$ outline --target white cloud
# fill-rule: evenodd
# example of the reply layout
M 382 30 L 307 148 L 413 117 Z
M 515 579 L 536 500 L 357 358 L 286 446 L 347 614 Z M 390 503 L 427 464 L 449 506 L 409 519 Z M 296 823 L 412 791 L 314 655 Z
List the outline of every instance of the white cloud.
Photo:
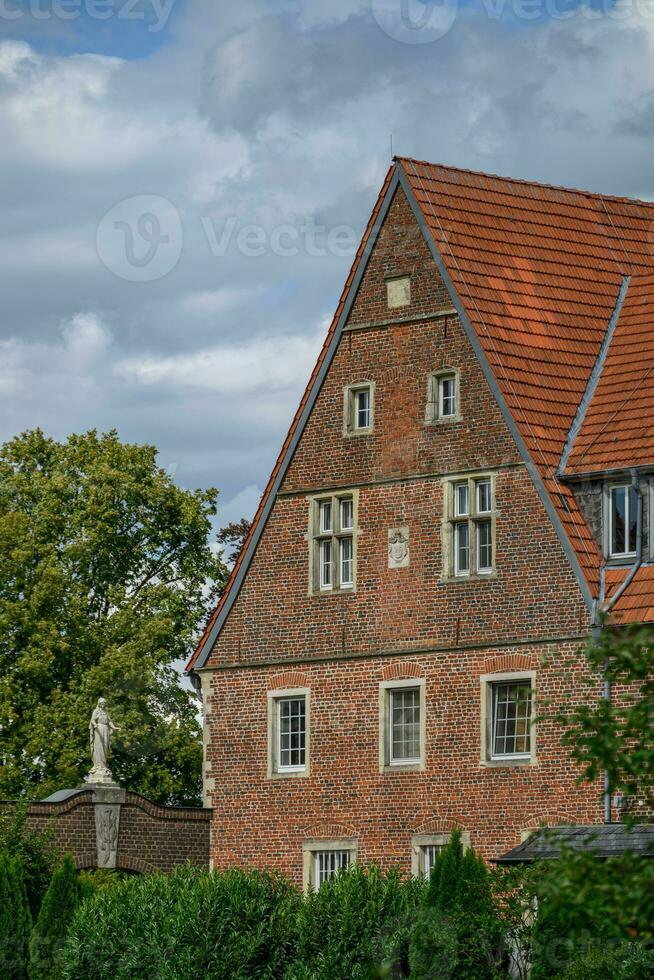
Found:
M 218 346 L 187 355 L 166 357 L 146 357 L 120 362 L 115 369 L 120 376 L 133 379 L 144 385 L 161 385 L 202 389 L 229 394 L 239 393 L 245 396 L 259 389 L 272 392 L 297 387 L 309 376 L 323 338 L 315 333 L 310 337 L 258 337 L 246 344 Z

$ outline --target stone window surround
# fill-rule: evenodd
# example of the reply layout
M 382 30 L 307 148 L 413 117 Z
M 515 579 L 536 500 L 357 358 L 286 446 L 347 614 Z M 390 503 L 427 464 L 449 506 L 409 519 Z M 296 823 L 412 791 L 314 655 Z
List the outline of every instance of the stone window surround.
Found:
M 310 777 L 310 752 L 311 730 L 310 689 L 306 687 L 297 687 L 293 688 L 275 689 L 267 692 L 267 740 L 268 750 L 267 779 L 282 779 L 305 778 Z M 279 742 L 278 719 L 278 703 L 282 698 L 305 697 L 305 764 L 302 769 L 284 770 L 279 771 L 278 764 Z
M 357 572 L 358 538 L 361 533 L 358 522 L 359 500 L 359 489 L 353 488 L 318 494 L 308 497 L 309 506 L 308 529 L 307 537 L 309 553 L 309 568 L 308 595 L 312 597 L 323 596 L 323 597 L 356 593 L 357 585 Z M 319 559 L 320 521 L 320 503 L 329 500 L 337 500 L 346 498 L 351 499 L 353 512 L 352 520 L 353 528 L 347 535 L 352 537 L 352 585 L 342 588 L 337 584 L 339 579 L 332 583 L 332 589 L 321 589 L 320 584 L 318 564 Z
M 476 582 L 497 579 L 496 525 L 498 513 L 496 495 L 497 472 L 493 470 L 486 470 L 471 473 L 449 474 L 441 480 L 443 497 L 443 517 L 441 527 L 442 557 L 442 580 L 449 583 Z M 467 482 L 472 491 L 469 507 L 470 513 L 468 520 L 473 529 L 469 542 L 471 570 L 466 574 L 454 575 L 454 516 L 455 506 L 454 502 L 455 484 Z M 480 519 L 491 521 L 491 534 L 493 563 L 491 571 L 476 572 L 477 552 L 476 536 L 474 532 L 476 503 L 476 483 L 484 480 L 490 480 L 492 508 L 490 512 L 480 515 Z
M 388 276 L 385 279 L 387 293 L 386 298 L 388 309 L 397 309 L 409 307 L 411 304 L 411 275 L 407 273 L 402 273 Z
M 536 683 L 536 670 L 516 670 L 480 675 L 480 766 L 488 768 L 523 766 L 538 766 L 537 749 L 537 725 L 534 720 L 537 688 Z M 492 707 L 493 685 L 497 683 L 514 683 L 527 680 L 530 682 L 532 695 L 531 710 L 531 723 L 530 756 L 522 758 L 491 758 L 492 720 Z
M 344 387 L 343 400 L 343 438 L 356 438 L 370 435 L 374 431 L 375 417 L 375 382 L 371 380 L 361 380 L 361 381 L 349 384 Z M 356 410 L 355 397 L 358 391 L 369 389 L 369 410 L 370 424 L 366 427 L 357 428 L 354 424 L 354 415 Z
M 426 762 L 426 681 L 424 677 L 415 677 L 406 679 L 381 681 L 379 687 L 379 773 L 412 772 L 421 772 L 425 770 Z M 417 762 L 397 763 L 390 763 L 390 707 L 391 699 L 390 692 L 402 688 L 418 688 L 420 693 L 420 757 Z
M 427 387 L 427 397 L 425 411 L 425 425 L 445 425 L 462 421 L 461 402 L 460 370 L 456 368 L 445 368 L 432 371 L 428 376 Z M 440 416 L 440 379 L 454 377 L 455 386 L 456 410 L 455 415 L 447 416 Z
M 442 847 L 446 845 L 451 837 L 452 831 L 428 834 L 416 834 L 411 837 L 411 872 L 412 876 L 417 877 L 424 876 L 425 872 L 424 849 L 429 846 L 435 846 Z M 464 852 L 470 848 L 470 833 L 467 831 L 461 831 L 462 845 Z
M 357 861 L 358 847 L 358 841 L 352 838 L 332 839 L 322 839 L 314 838 L 306 841 L 302 844 L 303 860 L 303 888 L 305 893 L 315 890 L 315 855 L 320 852 L 329 851 L 348 851 L 350 855 L 350 866 Z

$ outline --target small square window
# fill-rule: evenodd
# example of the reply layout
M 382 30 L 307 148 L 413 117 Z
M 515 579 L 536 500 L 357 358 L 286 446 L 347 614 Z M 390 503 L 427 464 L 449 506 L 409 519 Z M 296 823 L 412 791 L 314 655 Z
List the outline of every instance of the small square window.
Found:
M 353 530 L 353 502 L 351 498 L 340 499 L 340 510 L 341 530 Z
M 332 502 L 330 500 L 320 502 L 320 531 L 324 533 L 332 531 Z
M 380 770 L 385 771 L 405 768 L 414 769 L 424 769 L 425 713 L 425 686 L 422 680 L 383 682 L 380 688 Z
M 455 516 L 459 517 L 464 516 L 468 516 L 469 512 L 469 488 L 467 480 L 467 482 L 455 484 Z
M 427 404 L 425 414 L 425 423 L 431 423 L 442 421 L 459 420 L 458 389 L 458 371 L 439 371 L 430 375 L 428 381 L 428 387 Z
M 410 276 L 401 276 L 386 280 L 387 294 L 387 305 L 389 309 L 395 309 L 411 305 L 411 281 Z
M 268 739 L 269 743 L 268 778 L 285 776 L 308 775 L 309 763 L 309 692 L 305 689 L 268 692 Z
M 477 482 L 476 486 L 477 490 L 477 513 L 490 513 L 492 509 L 492 505 L 491 480 L 482 480 Z
M 371 432 L 373 428 L 374 396 L 374 386 L 371 382 L 366 384 L 347 386 L 344 393 L 344 436 L 365 435 Z
M 482 761 L 491 764 L 535 762 L 534 694 L 535 676 L 534 671 L 526 675 L 510 674 L 485 675 L 481 677 L 482 691 Z
M 356 842 L 344 840 L 338 841 L 314 841 L 306 843 L 303 847 L 303 877 L 305 891 L 318 891 L 323 884 L 349 868 L 356 861 L 357 849 Z

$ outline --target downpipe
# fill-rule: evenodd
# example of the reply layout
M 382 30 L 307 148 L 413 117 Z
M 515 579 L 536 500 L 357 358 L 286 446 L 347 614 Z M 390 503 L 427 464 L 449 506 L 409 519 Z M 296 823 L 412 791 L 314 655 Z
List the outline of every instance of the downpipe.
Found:
M 603 602 L 605 581 L 603 572 L 601 578 L 600 598 L 599 607 L 603 614 L 607 615 L 632 582 L 642 563 L 643 499 L 638 482 L 638 471 L 634 467 L 631 471 L 631 485 L 637 496 L 636 545 L 636 554 L 633 565 L 622 583 L 607 603 Z M 607 769 L 604 774 L 604 824 L 612 824 L 610 781 L 610 774 Z M 603 694 L 604 700 L 611 704 L 612 696 L 611 682 L 608 676 L 608 662 L 605 673 Z M 598 639 L 602 626 L 596 623 L 593 627 L 592 636 Z

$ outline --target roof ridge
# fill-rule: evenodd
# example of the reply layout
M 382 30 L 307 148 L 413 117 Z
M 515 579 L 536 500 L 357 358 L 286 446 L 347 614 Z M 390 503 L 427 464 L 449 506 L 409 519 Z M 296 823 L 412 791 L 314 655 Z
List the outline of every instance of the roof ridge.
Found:
M 602 373 L 607 354 L 617 326 L 630 283 L 630 276 L 624 275 L 612 314 L 607 325 L 606 332 L 587 382 L 583 395 L 576 411 L 567 436 L 557 471 L 558 475 L 564 476 L 564 469 L 569 457 Z
M 520 178 L 484 171 L 477 170 L 405 156 L 394 156 L 392 160 L 400 162 L 405 161 L 430 167 L 437 167 L 445 170 L 490 178 L 508 183 L 520 184 L 585 196 L 597 200 L 607 200 L 625 203 L 638 204 L 654 208 L 654 201 L 648 201 L 641 198 L 616 195 L 573 187 L 548 183 L 526 178 Z

